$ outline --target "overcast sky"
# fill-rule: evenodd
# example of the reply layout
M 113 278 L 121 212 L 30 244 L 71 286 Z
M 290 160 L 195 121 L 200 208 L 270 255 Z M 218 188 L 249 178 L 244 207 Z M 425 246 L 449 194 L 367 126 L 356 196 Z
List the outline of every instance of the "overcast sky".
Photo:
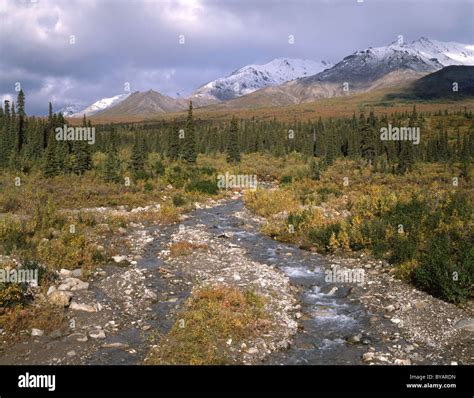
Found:
M 410 42 L 422 36 L 439 40 L 474 44 L 474 0 L 459 1 L 455 0 L 364 0 L 360 3 L 355 0 L 272 0 L 164 0 L 0 0 L 0 100 L 16 98 L 15 83 L 20 82 L 27 99 L 27 113 L 45 115 L 48 101 L 52 101 L 55 109 L 71 104 L 90 104 L 98 99 L 124 93 L 124 84 L 129 83 L 131 91 L 155 90 L 174 97 L 187 95 L 204 83 L 226 75 L 247 64 L 267 62 L 276 57 L 302 58 L 335 62 L 359 49 L 387 45 L 401 35 Z M 294 35 L 294 44 L 289 43 L 289 35 Z M 184 44 L 180 44 L 180 35 L 184 35 Z

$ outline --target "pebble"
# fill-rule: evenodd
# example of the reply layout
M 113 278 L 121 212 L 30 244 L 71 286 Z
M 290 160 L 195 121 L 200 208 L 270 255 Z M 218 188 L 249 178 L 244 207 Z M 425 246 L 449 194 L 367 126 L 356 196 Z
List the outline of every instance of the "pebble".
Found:
M 42 336 L 44 335 L 44 331 L 40 329 L 33 328 L 31 331 L 31 336 Z
M 106 337 L 105 332 L 103 330 L 99 330 L 97 331 L 89 332 L 89 337 L 93 338 L 94 339 L 105 339 Z

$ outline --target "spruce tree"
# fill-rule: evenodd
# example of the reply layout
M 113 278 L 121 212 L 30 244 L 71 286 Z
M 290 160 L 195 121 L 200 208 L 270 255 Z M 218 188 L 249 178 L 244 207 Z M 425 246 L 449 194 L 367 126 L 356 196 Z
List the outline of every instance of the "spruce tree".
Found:
M 120 161 L 118 157 L 115 145 L 110 145 L 107 152 L 107 156 L 104 167 L 104 171 L 103 176 L 105 181 L 117 183 L 120 182 Z
M 44 155 L 43 168 L 43 172 L 46 177 L 51 177 L 55 176 L 59 174 L 59 166 L 57 158 L 56 147 L 56 141 L 54 136 L 50 134 L 48 145 L 46 151 Z
M 20 90 L 17 99 L 18 126 L 16 144 L 16 149 L 17 153 L 20 153 L 25 143 L 25 115 L 26 117 L 25 108 L 25 96 L 22 90 Z
M 360 130 L 360 149 L 362 157 L 368 161 L 369 165 L 373 164 L 376 154 L 376 146 L 374 133 L 372 129 L 369 124 L 364 124 Z
M 227 154 L 227 162 L 230 163 L 240 162 L 240 150 L 238 140 L 238 125 L 237 120 L 234 116 L 231 121 L 228 139 Z
M 175 161 L 179 158 L 180 152 L 180 145 L 179 128 L 176 119 L 175 119 L 172 127 L 169 132 L 168 143 L 168 156 L 170 160 Z
M 193 110 L 192 101 L 190 101 L 187 120 L 186 124 L 184 145 L 183 158 L 189 163 L 195 163 L 197 158 L 196 148 L 195 133 L 195 128 L 193 116 Z
M 130 170 L 131 170 L 135 178 L 143 178 L 145 171 L 145 153 L 143 144 L 142 140 L 136 138 L 132 150 L 130 166 Z

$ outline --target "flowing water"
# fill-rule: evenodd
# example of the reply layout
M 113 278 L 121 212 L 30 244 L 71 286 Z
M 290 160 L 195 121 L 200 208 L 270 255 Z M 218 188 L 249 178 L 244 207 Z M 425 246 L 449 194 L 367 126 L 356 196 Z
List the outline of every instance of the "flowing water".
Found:
M 190 227 L 199 224 L 205 225 L 207 231 L 214 235 L 229 234 L 231 242 L 244 248 L 251 260 L 275 266 L 288 276 L 292 284 L 299 288 L 299 298 L 301 305 L 300 329 L 296 335 L 293 344 L 289 349 L 271 354 L 266 361 L 267 364 L 361 364 L 361 354 L 367 351 L 369 344 L 377 349 L 382 343 L 368 321 L 370 316 L 358 301 L 347 297 L 350 286 L 338 286 L 336 293 L 332 292 L 334 285 L 325 281 L 325 270 L 329 262 L 323 256 L 303 250 L 293 245 L 280 243 L 260 233 L 259 226 L 255 221 L 241 219 L 235 215 L 245 209 L 241 199 L 228 201 L 220 205 L 207 209 L 200 209 L 192 212 L 183 224 Z M 150 244 L 143 260 L 137 266 L 157 270 L 163 263 L 155 254 L 162 249 L 173 233 L 177 231 L 178 226 L 168 226 L 160 230 L 159 237 Z M 154 315 L 151 323 L 154 329 L 164 334 L 171 326 L 172 320 L 167 316 L 170 310 L 170 303 L 158 302 L 152 306 Z M 143 334 L 134 329 L 120 331 L 118 336 L 114 336 L 114 341 L 121 341 L 137 347 L 142 357 L 144 352 Z M 136 361 L 119 352 L 115 352 L 115 356 L 105 361 L 104 352 L 100 352 L 91 363 L 135 363 Z M 361 333 L 365 344 L 350 344 L 345 339 Z M 158 292 L 167 288 L 158 275 L 151 288 Z M 178 291 L 178 305 L 184 301 L 189 294 L 190 288 Z

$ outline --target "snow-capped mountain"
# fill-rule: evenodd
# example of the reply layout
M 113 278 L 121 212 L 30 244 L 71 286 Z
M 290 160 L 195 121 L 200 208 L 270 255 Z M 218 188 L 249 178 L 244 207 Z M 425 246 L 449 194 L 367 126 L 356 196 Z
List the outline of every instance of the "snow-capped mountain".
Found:
M 428 59 L 435 58 L 440 64 L 444 66 L 457 65 L 474 66 L 474 44 L 464 44 L 453 42 L 443 42 L 435 40 L 431 40 L 423 37 L 406 46 L 412 50 L 417 52 Z
M 131 93 L 126 93 L 107 98 L 101 99 L 86 107 L 79 105 L 69 105 L 62 108 L 56 112 L 62 112 L 64 116 L 71 117 L 82 117 L 83 115 L 90 116 L 116 105 L 126 99 Z
M 204 97 L 225 100 L 234 98 L 251 93 L 262 88 L 272 86 L 276 86 L 295 79 L 316 74 L 332 66 L 333 65 L 325 61 L 318 62 L 310 60 L 282 58 L 278 58 L 262 65 L 247 65 L 233 72 L 229 76 L 212 81 L 200 87 L 193 93 L 193 97 Z
M 302 80 L 303 83 L 322 82 L 335 82 L 364 83 L 372 81 L 397 70 L 411 70 L 415 72 L 433 72 L 449 65 L 474 65 L 474 45 L 470 45 L 432 40 L 423 37 L 411 43 L 401 43 L 395 42 L 387 46 L 374 48 L 370 47 L 364 50 L 358 51 L 346 57 L 332 68 Z
M 84 105 L 74 104 L 76 105 L 68 105 L 61 108 L 54 112 L 57 113 L 62 113 L 63 115 L 64 116 L 71 117 L 73 114 L 80 113 L 81 110 L 84 109 Z

